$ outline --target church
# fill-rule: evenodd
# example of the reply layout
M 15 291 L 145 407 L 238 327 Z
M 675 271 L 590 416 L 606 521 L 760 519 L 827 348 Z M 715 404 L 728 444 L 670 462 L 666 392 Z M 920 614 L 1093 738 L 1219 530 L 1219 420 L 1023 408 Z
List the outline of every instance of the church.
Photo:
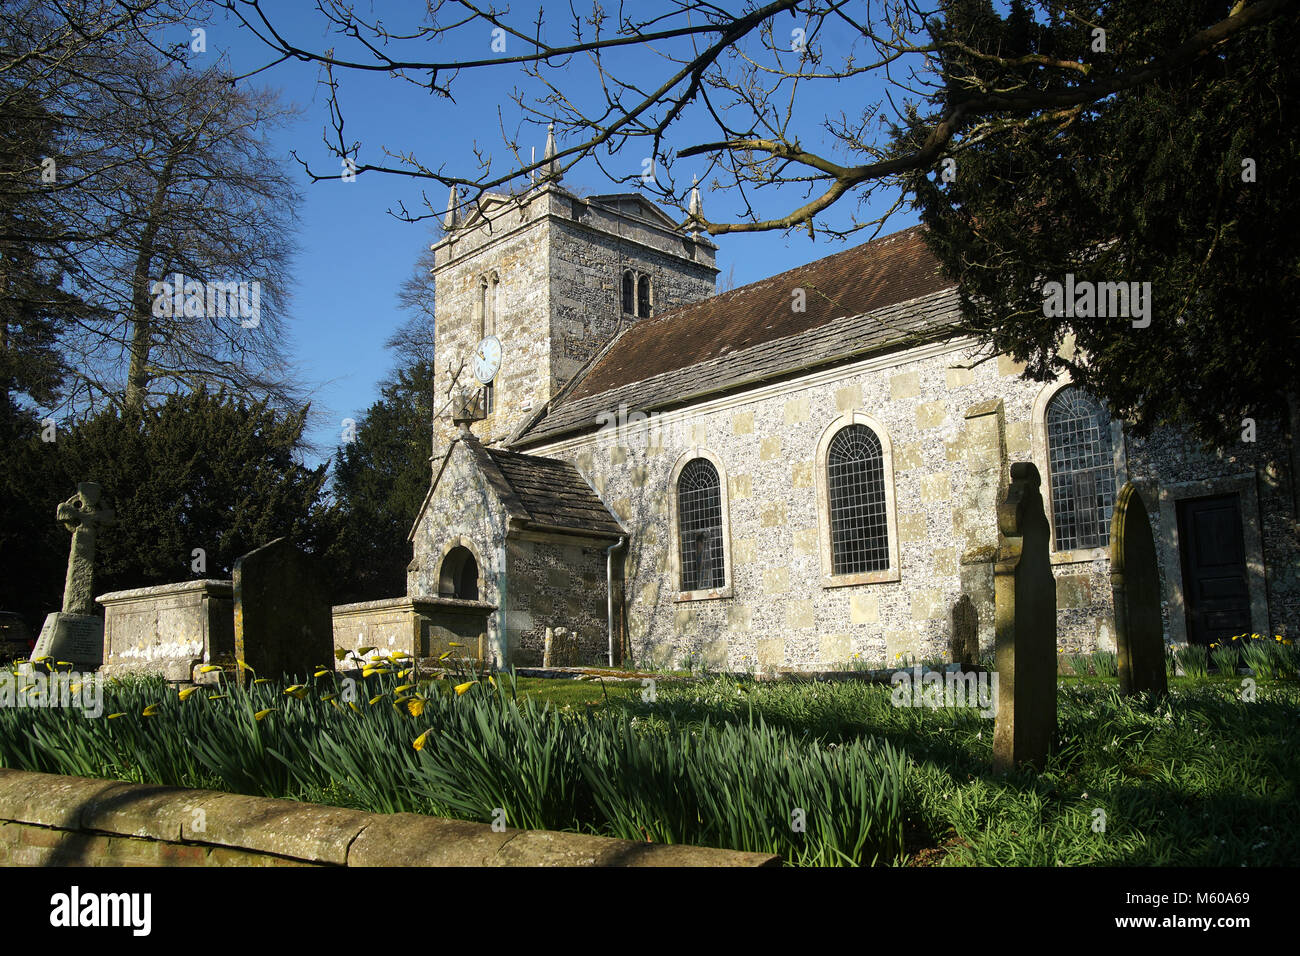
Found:
M 965 593 L 975 604 L 982 648 L 993 643 L 993 563 L 998 541 L 996 510 L 1013 461 L 1036 465 L 1049 520 L 1060 646 L 1069 652 L 1115 649 L 1108 539 L 1118 489 L 1133 480 L 1151 516 L 1158 551 L 1166 643 L 1208 643 L 1241 632 L 1294 635 L 1300 624 L 1300 556 L 1291 422 L 1260 420 L 1256 440 L 1211 453 L 1169 430 L 1138 441 L 1096 399 L 1068 381 L 1030 383 L 1010 357 L 985 355 L 957 331 L 960 300 L 914 226 L 746 286 L 716 294 L 717 247 L 636 194 L 577 196 L 553 175 L 520 196 L 486 196 L 469 211 L 453 208 L 435 252 L 440 415 L 434 420 L 430 488 L 412 527 L 407 597 L 473 602 L 486 616 L 484 655 L 500 666 L 541 664 L 546 629 L 564 627 L 577 638 L 579 662 L 678 668 L 688 661 L 716 670 L 802 671 L 946 656 L 955 602 Z

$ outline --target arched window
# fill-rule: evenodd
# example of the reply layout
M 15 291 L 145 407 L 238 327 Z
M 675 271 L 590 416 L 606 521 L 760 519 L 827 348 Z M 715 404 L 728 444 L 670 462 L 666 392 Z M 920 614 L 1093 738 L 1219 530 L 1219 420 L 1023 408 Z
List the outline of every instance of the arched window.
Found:
M 622 313 L 635 315 L 635 279 L 632 271 L 628 270 L 623 273 L 622 282 Z
M 498 275 L 494 272 L 490 277 L 488 325 L 484 335 L 495 335 L 500 312 L 500 281 Z
M 853 424 L 840 429 L 831 440 L 826 459 L 832 569 L 834 575 L 886 571 L 890 568 L 890 549 L 883 452 L 880 440 L 868 426 Z
M 499 276 L 494 272 L 480 277 L 479 284 L 479 298 L 476 304 L 480 329 L 480 338 L 495 334 L 497 318 L 499 313 Z
M 725 558 L 724 554 L 721 492 L 718 471 L 711 462 L 703 458 L 694 458 L 683 468 L 677 482 L 677 520 L 679 532 L 680 586 L 683 592 L 718 589 L 725 586 Z
M 1075 386 L 1067 386 L 1056 393 L 1046 405 L 1047 454 L 1056 551 L 1107 547 L 1115 496 L 1114 452 L 1110 417 L 1104 406 L 1085 391 Z
M 439 575 L 439 596 L 471 600 L 479 600 L 478 584 L 479 570 L 477 562 L 469 549 L 459 545 L 450 549 L 443 560 Z
M 645 275 L 640 275 L 637 280 L 637 313 L 638 317 L 647 317 L 650 315 L 651 301 L 650 278 Z

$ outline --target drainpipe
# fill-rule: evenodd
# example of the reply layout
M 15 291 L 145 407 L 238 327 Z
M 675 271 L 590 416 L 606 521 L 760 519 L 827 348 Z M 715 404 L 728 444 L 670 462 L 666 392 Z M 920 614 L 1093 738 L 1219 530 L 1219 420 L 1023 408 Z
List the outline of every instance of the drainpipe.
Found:
M 614 665 L 614 612 L 612 582 L 612 555 L 615 550 L 623 546 L 626 540 L 626 536 L 621 536 L 617 542 L 606 549 L 607 563 L 607 590 L 608 612 L 608 663 L 611 669 Z

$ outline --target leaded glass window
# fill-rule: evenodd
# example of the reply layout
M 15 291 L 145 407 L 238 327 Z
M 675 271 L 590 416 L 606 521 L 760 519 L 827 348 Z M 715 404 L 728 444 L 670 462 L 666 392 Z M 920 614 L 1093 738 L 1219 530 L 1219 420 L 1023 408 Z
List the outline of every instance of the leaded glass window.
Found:
M 680 473 L 677 485 L 678 516 L 681 580 L 681 590 L 686 591 L 717 589 L 724 587 L 725 573 L 722 531 L 722 513 L 719 474 L 713 464 L 706 459 L 696 458 L 689 462 Z
M 623 273 L 622 282 L 622 313 L 635 315 L 635 280 L 632 272 L 630 270 Z
M 638 317 L 648 317 L 650 314 L 650 280 L 648 276 L 643 275 L 638 277 L 637 282 L 637 313 Z
M 1072 386 L 1061 389 L 1047 404 L 1046 425 L 1050 487 L 1056 551 L 1107 547 L 1115 496 L 1114 458 L 1110 416 L 1103 405 L 1082 389 Z
M 890 558 L 883 452 L 879 438 L 868 426 L 850 425 L 836 433 L 827 451 L 827 465 L 833 574 L 849 574 L 888 570 Z

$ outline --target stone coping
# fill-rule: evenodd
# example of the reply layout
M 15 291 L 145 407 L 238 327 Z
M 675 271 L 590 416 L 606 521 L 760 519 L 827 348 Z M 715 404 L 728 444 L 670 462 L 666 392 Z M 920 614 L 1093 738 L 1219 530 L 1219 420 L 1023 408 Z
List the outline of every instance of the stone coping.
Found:
M 488 602 L 427 595 L 417 595 L 332 606 L 333 614 L 355 614 L 375 611 L 425 606 L 448 609 L 481 610 L 495 611 L 497 606 Z
M 218 592 L 220 596 L 233 596 L 233 580 L 200 579 L 197 580 L 112 592 L 101 595 L 95 598 L 97 603 L 105 604 L 148 599 L 203 590 Z
M 775 855 L 680 845 L 645 843 L 575 833 L 510 829 L 495 832 L 489 824 L 436 818 L 407 813 L 379 814 L 299 802 L 210 791 L 49 774 L 0 768 L 0 820 L 44 827 L 67 833 L 103 833 L 163 842 L 224 847 L 329 865 L 358 866 L 769 866 L 781 864 Z M 204 822 L 201 833 L 191 829 L 200 818 Z

